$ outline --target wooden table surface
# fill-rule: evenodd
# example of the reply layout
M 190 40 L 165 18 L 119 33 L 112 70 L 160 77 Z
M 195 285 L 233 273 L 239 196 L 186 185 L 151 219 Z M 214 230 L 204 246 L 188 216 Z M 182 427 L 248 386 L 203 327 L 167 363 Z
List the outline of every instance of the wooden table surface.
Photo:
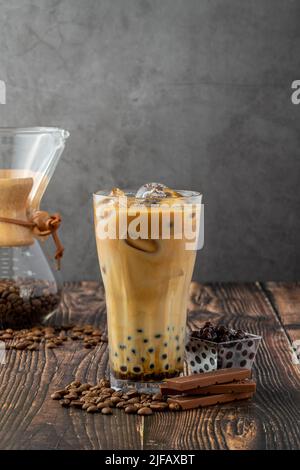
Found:
M 258 386 L 257 393 L 252 401 L 234 403 L 177 413 L 156 413 L 150 417 L 127 415 L 118 410 L 111 416 L 91 415 L 76 409 L 64 409 L 57 402 L 50 399 L 51 393 L 75 379 L 94 383 L 108 371 L 107 343 L 101 343 L 95 350 L 86 350 L 74 342 L 67 342 L 64 347 L 52 350 L 43 348 L 39 351 L 7 351 L 7 365 L 0 365 L 0 449 L 149 449 L 153 450 L 176 449 L 190 450 L 197 449 L 300 449 L 300 365 L 292 362 L 291 343 L 300 338 L 300 283 L 278 283 L 270 282 L 265 284 L 213 284 L 194 286 L 194 296 L 189 305 L 188 326 L 196 329 L 205 320 L 223 321 L 235 328 L 240 328 L 263 336 L 254 371 Z M 95 282 L 66 283 L 61 310 L 54 321 L 90 323 L 105 328 L 105 305 L 102 286 Z

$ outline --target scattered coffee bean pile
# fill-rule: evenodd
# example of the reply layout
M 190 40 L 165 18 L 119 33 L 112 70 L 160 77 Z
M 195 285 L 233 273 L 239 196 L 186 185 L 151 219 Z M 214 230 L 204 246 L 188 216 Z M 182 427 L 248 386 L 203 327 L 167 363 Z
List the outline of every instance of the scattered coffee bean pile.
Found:
M 36 326 L 29 329 L 14 330 L 12 329 L 0 330 L 0 341 L 4 341 L 7 342 L 6 349 L 27 350 L 38 350 L 41 344 L 44 344 L 46 348 L 53 349 L 61 346 L 67 341 L 73 341 L 80 342 L 84 348 L 90 349 L 93 348 L 101 342 L 107 342 L 107 337 L 102 333 L 100 329 L 96 328 L 91 325 L 75 326 L 67 325 L 65 326 L 56 327 L 48 326 Z
M 101 379 L 97 385 L 93 386 L 88 383 L 82 383 L 78 381 L 73 381 L 64 388 L 53 393 L 50 397 L 54 400 L 58 400 L 63 407 L 73 407 L 82 409 L 89 413 L 101 413 L 105 415 L 112 415 L 114 407 L 120 409 L 129 414 L 136 414 L 146 416 L 151 415 L 155 412 L 171 410 L 176 412 L 182 408 L 176 403 L 167 403 L 167 397 L 159 393 L 151 395 L 139 393 L 134 388 L 125 393 L 121 391 L 116 391 L 110 387 L 109 381 L 105 379 Z
M 245 339 L 249 336 L 241 330 L 235 330 L 227 327 L 223 325 L 218 326 L 214 326 L 211 322 L 207 321 L 204 325 L 199 331 L 193 331 L 190 336 L 205 340 L 213 341 L 218 343 L 237 340 L 241 339 Z
M 0 279 L 0 328 L 20 328 L 29 327 L 40 322 L 46 318 L 48 314 L 52 312 L 58 307 L 60 300 L 60 293 L 56 291 L 51 283 L 37 280 L 33 281 L 25 280 L 20 280 L 16 282 L 12 280 Z

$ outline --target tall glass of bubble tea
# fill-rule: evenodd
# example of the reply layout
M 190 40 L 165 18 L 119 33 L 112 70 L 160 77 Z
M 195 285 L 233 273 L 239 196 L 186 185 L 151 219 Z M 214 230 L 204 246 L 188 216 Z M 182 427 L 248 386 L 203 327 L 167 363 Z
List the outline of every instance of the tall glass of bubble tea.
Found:
M 111 191 L 100 191 L 94 194 L 94 215 L 97 246 L 100 267 L 105 289 L 107 312 L 111 384 L 113 388 L 125 391 L 132 386 L 141 392 L 154 393 L 159 390 L 159 385 L 164 379 L 179 376 L 183 369 L 183 363 L 188 289 L 191 281 L 199 239 L 201 204 L 202 194 L 193 191 L 173 190 L 161 184 L 148 182 L 137 191 L 125 191 L 115 188 Z

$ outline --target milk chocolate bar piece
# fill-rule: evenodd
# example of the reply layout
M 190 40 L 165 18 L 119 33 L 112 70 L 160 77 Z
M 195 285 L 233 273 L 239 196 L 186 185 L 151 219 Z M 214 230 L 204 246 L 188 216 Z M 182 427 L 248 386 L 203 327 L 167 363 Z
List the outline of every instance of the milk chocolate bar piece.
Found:
M 234 368 L 232 369 L 221 369 L 205 373 L 196 374 L 189 376 L 184 376 L 165 380 L 164 384 L 170 389 L 175 390 L 180 392 L 184 392 L 191 389 L 202 387 L 206 387 L 212 385 L 220 384 L 243 380 L 251 377 L 251 370 L 243 368 Z
M 223 403 L 252 398 L 253 393 L 231 393 L 229 394 L 224 394 L 203 396 L 199 397 L 200 396 L 188 396 L 180 397 L 168 398 L 168 403 L 174 403 L 179 404 L 182 410 L 186 410 L 218 404 Z
M 246 379 L 244 381 L 213 385 L 205 387 L 199 387 L 184 391 L 184 395 L 206 395 L 234 393 L 255 393 L 256 389 L 256 385 L 255 381 Z M 167 385 L 161 385 L 160 388 L 162 395 L 178 395 L 178 390 L 174 390 L 170 389 Z

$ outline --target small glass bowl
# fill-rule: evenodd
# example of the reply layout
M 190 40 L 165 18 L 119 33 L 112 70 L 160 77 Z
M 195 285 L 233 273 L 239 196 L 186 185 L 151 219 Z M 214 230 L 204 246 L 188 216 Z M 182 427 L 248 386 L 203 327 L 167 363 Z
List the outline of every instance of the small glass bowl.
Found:
M 219 343 L 194 337 L 190 333 L 186 343 L 185 350 L 188 366 L 192 373 L 197 373 L 213 371 L 213 370 L 227 368 L 244 368 L 251 369 L 253 365 L 260 342 L 262 338 L 261 336 L 245 333 L 247 338 L 228 341 Z

